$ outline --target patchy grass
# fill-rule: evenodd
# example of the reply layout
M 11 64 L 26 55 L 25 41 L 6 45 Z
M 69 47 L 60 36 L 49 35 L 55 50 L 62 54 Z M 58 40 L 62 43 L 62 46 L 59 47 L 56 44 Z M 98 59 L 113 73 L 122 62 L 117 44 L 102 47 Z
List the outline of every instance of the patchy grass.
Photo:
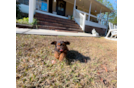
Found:
M 17 88 L 26 88 L 30 87 L 37 88 L 85 88 L 116 88 L 117 86 L 117 42 L 104 39 L 105 38 L 101 38 L 81 37 L 74 37 L 54 36 L 50 36 L 30 35 L 23 35 L 17 34 L 16 37 L 16 84 Z M 67 65 L 65 60 L 62 62 L 58 62 L 60 61 L 56 60 L 56 64 L 52 65 L 51 61 L 55 59 L 53 53 L 54 55 L 54 46 L 50 44 L 50 43 L 55 40 L 59 40 L 70 41 L 71 45 L 68 45 L 69 50 L 72 50 L 77 51 L 84 56 L 90 58 L 87 62 L 88 63 L 82 63 L 78 61 L 72 62 L 72 64 L 71 65 Z

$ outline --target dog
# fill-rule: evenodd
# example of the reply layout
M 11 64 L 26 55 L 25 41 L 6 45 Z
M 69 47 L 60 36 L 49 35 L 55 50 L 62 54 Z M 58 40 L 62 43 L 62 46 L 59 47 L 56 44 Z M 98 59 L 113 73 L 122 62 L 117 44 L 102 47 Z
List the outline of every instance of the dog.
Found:
M 54 57 L 60 61 L 61 61 L 65 58 L 68 51 L 69 51 L 67 45 L 70 45 L 70 42 L 68 41 L 54 41 L 50 44 L 55 45 L 54 53 Z

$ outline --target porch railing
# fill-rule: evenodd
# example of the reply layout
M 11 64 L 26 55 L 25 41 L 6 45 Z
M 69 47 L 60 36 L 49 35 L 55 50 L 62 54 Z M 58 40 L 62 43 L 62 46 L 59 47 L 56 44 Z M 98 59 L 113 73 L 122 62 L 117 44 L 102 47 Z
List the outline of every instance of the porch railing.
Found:
M 78 23 L 76 24 L 80 24 L 79 25 L 82 29 L 84 32 L 85 26 L 86 14 L 84 12 L 84 14 L 78 10 L 76 8 L 74 14 L 74 20 Z
M 85 27 L 85 22 L 88 21 L 95 22 L 91 20 L 93 19 L 88 20 L 88 16 L 92 17 L 96 19 L 97 19 L 95 23 L 97 23 L 101 25 L 105 25 L 106 27 L 107 23 L 107 20 L 104 19 L 91 14 L 89 16 L 89 13 L 84 12 L 77 9 L 75 9 L 74 12 L 74 17 L 75 21 L 79 24 L 83 31 Z
M 90 17 L 96 18 L 99 24 L 101 24 L 101 25 L 106 25 L 107 22 L 107 20 L 104 19 L 96 16 L 97 16 L 90 14 Z M 87 12 L 81 11 L 77 9 L 79 12 L 84 13 L 86 14 L 86 17 L 88 17 L 89 16 L 89 13 L 86 13 Z M 91 19 L 89 21 L 93 21 Z M 88 20 L 85 20 L 88 21 Z M 86 18 L 87 19 L 87 18 Z
M 107 24 L 107 20 L 101 18 L 93 15 L 91 13 L 90 16 L 97 19 L 98 23 L 102 25 L 106 25 Z M 90 20 L 91 22 L 91 19 Z

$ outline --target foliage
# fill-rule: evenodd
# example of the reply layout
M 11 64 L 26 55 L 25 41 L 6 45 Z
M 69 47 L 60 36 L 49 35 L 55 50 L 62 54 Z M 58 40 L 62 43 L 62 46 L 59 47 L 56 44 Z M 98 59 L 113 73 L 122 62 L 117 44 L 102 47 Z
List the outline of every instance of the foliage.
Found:
M 116 16 L 113 21 L 112 23 L 116 25 L 117 25 L 117 16 Z
M 17 19 L 21 19 L 22 18 L 22 14 L 21 16 L 22 12 L 20 11 L 19 2 L 16 1 L 16 17 Z
M 117 10 L 114 10 L 113 6 L 109 1 L 105 0 L 96 0 L 103 4 L 109 8 L 114 11 L 115 12 L 113 12 L 109 14 L 109 18 L 108 21 L 116 25 L 117 25 Z M 105 18 L 106 18 L 108 14 L 109 13 L 104 14 L 103 12 L 102 15 L 106 15 L 102 17 Z
M 27 17 L 28 18 L 24 17 L 23 19 L 19 19 L 17 20 L 16 18 L 16 22 L 22 24 L 35 25 L 37 25 L 37 19 L 33 19 L 33 22 L 31 23 L 29 23 L 29 18 Z

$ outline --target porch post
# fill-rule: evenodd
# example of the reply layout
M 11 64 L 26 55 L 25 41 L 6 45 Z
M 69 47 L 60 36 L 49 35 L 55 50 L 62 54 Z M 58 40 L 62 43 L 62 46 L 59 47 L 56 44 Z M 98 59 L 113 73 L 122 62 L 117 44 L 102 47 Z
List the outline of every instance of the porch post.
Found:
M 75 14 L 76 4 L 76 0 L 74 0 L 74 4 L 73 13 L 73 18 Z
M 100 25 L 101 21 L 101 11 L 102 7 L 100 10 L 100 12 L 99 23 Z
M 33 18 L 36 7 L 36 0 L 29 0 L 29 23 L 32 23 L 33 22 Z
M 105 34 L 106 36 L 108 28 L 109 24 L 108 23 L 109 14 L 108 12 L 107 19 L 107 28 Z
M 84 13 L 84 14 L 83 18 L 84 16 L 83 21 L 83 30 L 85 33 L 85 27 L 86 17 L 86 13 Z
M 92 0 L 90 3 L 89 12 L 88 21 L 90 21 L 90 16 L 91 10 Z

